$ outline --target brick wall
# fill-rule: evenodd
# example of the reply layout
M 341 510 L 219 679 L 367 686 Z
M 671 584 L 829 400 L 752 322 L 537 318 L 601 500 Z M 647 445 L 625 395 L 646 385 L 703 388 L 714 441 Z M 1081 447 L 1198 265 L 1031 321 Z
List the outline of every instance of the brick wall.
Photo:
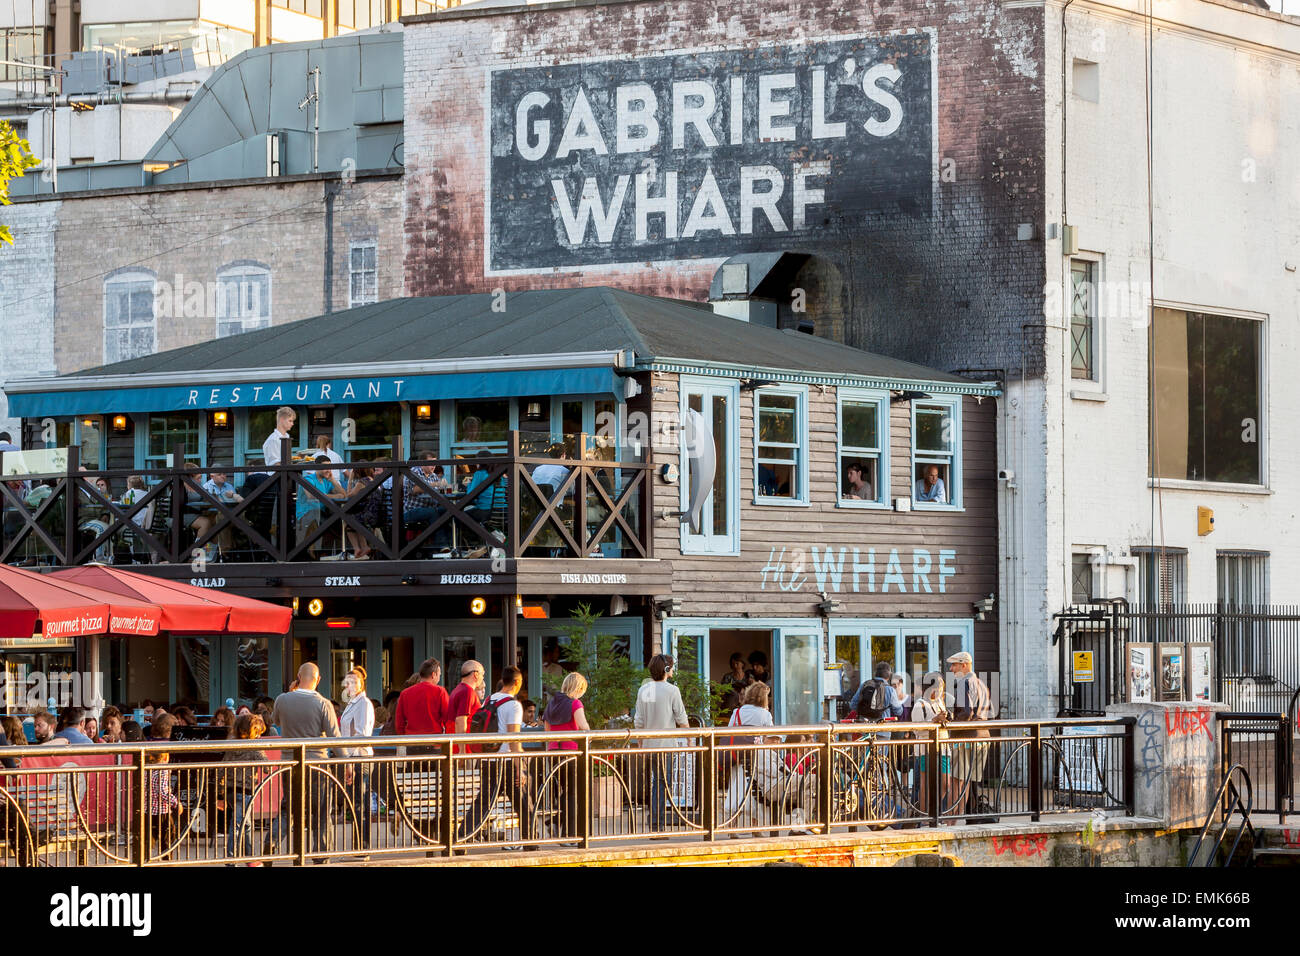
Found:
M 0 382 L 50 373 L 54 366 L 52 325 L 55 281 L 54 261 L 54 227 L 61 203 L 56 201 L 37 204 L 16 204 L 4 210 L 2 221 L 10 227 L 15 244 L 0 246 L 0 337 L 4 344 L 0 351 Z M 0 429 L 8 429 L 17 438 L 19 422 L 8 415 L 7 400 L 0 392 Z
M 1016 240 L 1017 224 L 1043 222 L 1042 8 L 1005 9 L 991 0 L 870 7 L 839 0 L 767 0 L 760 2 L 657 2 L 585 3 L 502 14 L 467 12 L 407 23 L 405 34 L 406 287 L 416 295 L 567 285 L 613 285 L 647 293 L 703 300 L 720 257 L 485 277 L 484 257 L 487 82 L 492 69 L 557 64 L 583 59 L 646 57 L 690 49 L 758 48 L 838 35 L 873 37 L 907 29 L 933 28 L 936 36 L 939 179 L 932 213 L 925 218 L 836 216 L 812 237 L 779 246 L 823 257 L 839 270 L 844 286 L 828 290 L 848 301 L 842 334 L 848 343 L 945 369 L 1021 367 L 1021 325 L 1041 313 L 1043 278 L 1042 242 Z M 1041 345 L 1029 341 L 1031 375 L 1041 367 Z M 838 321 L 821 330 L 839 333 Z
M 46 255 L 37 268 L 26 267 L 22 258 L 0 258 L 0 282 L 34 282 L 33 274 L 55 291 L 53 310 L 46 310 L 32 332 L 50 344 L 54 369 L 63 374 L 104 363 L 104 280 L 125 270 L 141 270 L 154 275 L 174 304 L 156 319 L 156 349 L 160 351 L 208 340 L 216 336 L 215 297 L 210 293 L 220 268 L 238 262 L 259 264 L 271 270 L 271 324 L 281 324 L 326 312 L 327 217 L 333 223 L 329 306 L 334 310 L 348 308 L 349 246 L 354 239 L 377 242 L 378 298 L 383 299 L 402 295 L 400 209 L 400 177 L 361 177 L 352 185 L 319 176 L 288 181 L 71 195 L 57 202 L 16 203 L 10 216 L 44 216 L 45 226 L 20 242 L 23 255 Z M 24 361 L 6 369 L 6 378 L 21 378 L 49 372 L 50 362 Z M 331 216 L 327 216 L 326 191 L 333 191 Z

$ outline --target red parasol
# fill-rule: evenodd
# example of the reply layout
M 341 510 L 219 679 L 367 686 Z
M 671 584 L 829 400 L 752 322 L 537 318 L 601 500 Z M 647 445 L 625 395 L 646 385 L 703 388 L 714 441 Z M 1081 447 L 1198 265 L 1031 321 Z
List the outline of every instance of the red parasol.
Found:
M 162 629 L 183 633 L 210 633 L 285 634 L 291 628 L 292 610 L 287 607 L 213 589 L 200 588 L 179 582 L 102 565 L 89 565 L 52 572 L 53 577 L 155 604 L 162 608 Z
M 158 633 L 162 617 L 161 607 L 138 597 L 110 593 L 21 568 L 0 564 L 0 636 L 30 638 L 39 631 L 46 638 L 89 636 L 97 634 L 154 635 Z

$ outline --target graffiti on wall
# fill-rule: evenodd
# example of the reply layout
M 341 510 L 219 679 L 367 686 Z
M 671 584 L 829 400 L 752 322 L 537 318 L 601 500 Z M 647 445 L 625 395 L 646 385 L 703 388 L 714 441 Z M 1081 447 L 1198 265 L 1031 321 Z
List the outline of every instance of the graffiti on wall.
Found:
M 719 256 L 772 246 L 773 237 L 814 236 L 842 218 L 930 214 L 934 173 L 934 35 L 927 31 L 642 58 L 497 70 L 488 76 L 491 159 L 488 166 L 487 269 L 491 272 Z

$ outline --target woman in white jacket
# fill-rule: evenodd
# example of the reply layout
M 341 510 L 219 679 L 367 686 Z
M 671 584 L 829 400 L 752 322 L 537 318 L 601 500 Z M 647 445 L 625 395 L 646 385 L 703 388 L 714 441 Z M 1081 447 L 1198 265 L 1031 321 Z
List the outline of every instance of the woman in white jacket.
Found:
M 375 717 L 373 704 L 366 695 L 366 669 L 357 665 L 343 679 L 343 694 L 345 705 L 339 720 L 340 738 L 359 737 L 369 738 L 373 734 Z M 363 762 L 347 766 L 344 771 L 344 782 L 348 789 L 352 811 L 356 814 L 355 848 L 362 851 L 368 849 L 370 840 L 370 764 Z M 342 755 L 353 758 L 367 758 L 374 755 L 370 746 L 340 747 Z M 344 821 L 345 829 L 350 822 L 349 814 L 345 813 Z

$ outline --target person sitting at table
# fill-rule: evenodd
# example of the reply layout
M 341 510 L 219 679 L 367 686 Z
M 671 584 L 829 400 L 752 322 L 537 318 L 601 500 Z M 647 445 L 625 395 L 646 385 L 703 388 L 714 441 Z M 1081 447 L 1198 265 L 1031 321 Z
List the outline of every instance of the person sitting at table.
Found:
M 468 515 L 481 523 L 486 522 L 495 508 L 504 503 L 505 493 L 503 477 L 491 483 L 491 487 L 474 497 L 476 491 L 489 477 L 490 464 L 483 460 L 493 458 L 493 453 L 486 449 L 479 452 L 475 457 L 475 469 L 466 492 L 466 499 L 470 502 L 465 509 Z
M 296 514 L 298 539 L 301 540 L 311 534 L 321 523 L 323 508 L 321 500 L 309 490 L 304 488 L 299 490 L 296 496 Z M 307 470 L 302 473 L 303 482 L 317 489 L 328 497 L 335 498 L 347 497 L 347 493 L 334 476 L 333 470 L 327 467 L 322 467 L 315 470 Z M 318 465 L 327 466 L 331 464 L 330 459 L 323 454 L 316 456 L 315 460 Z M 316 560 L 315 545 L 308 548 L 309 559 Z
M 540 486 L 549 486 L 549 497 L 553 497 L 569 476 L 571 470 L 558 462 L 539 465 L 532 471 L 531 476 L 534 482 Z M 572 457 L 566 444 L 557 442 L 551 445 L 547 451 L 550 458 L 561 460 Z M 571 488 L 568 495 L 572 494 Z
M 361 506 L 354 512 L 362 526 L 376 534 L 387 524 L 387 509 L 384 504 L 385 489 L 381 487 L 365 493 L 373 484 L 376 476 L 376 470 L 369 466 L 357 465 L 352 468 L 347 487 L 348 497 L 351 498 L 365 494 Z M 357 560 L 368 560 L 372 550 L 365 538 L 359 531 L 348 529 L 347 535 L 350 559 Z
M 202 489 L 217 500 L 227 504 L 237 504 L 243 500 L 242 496 L 237 493 L 235 487 L 229 480 L 228 475 L 221 464 L 212 464 L 208 480 L 202 484 Z

